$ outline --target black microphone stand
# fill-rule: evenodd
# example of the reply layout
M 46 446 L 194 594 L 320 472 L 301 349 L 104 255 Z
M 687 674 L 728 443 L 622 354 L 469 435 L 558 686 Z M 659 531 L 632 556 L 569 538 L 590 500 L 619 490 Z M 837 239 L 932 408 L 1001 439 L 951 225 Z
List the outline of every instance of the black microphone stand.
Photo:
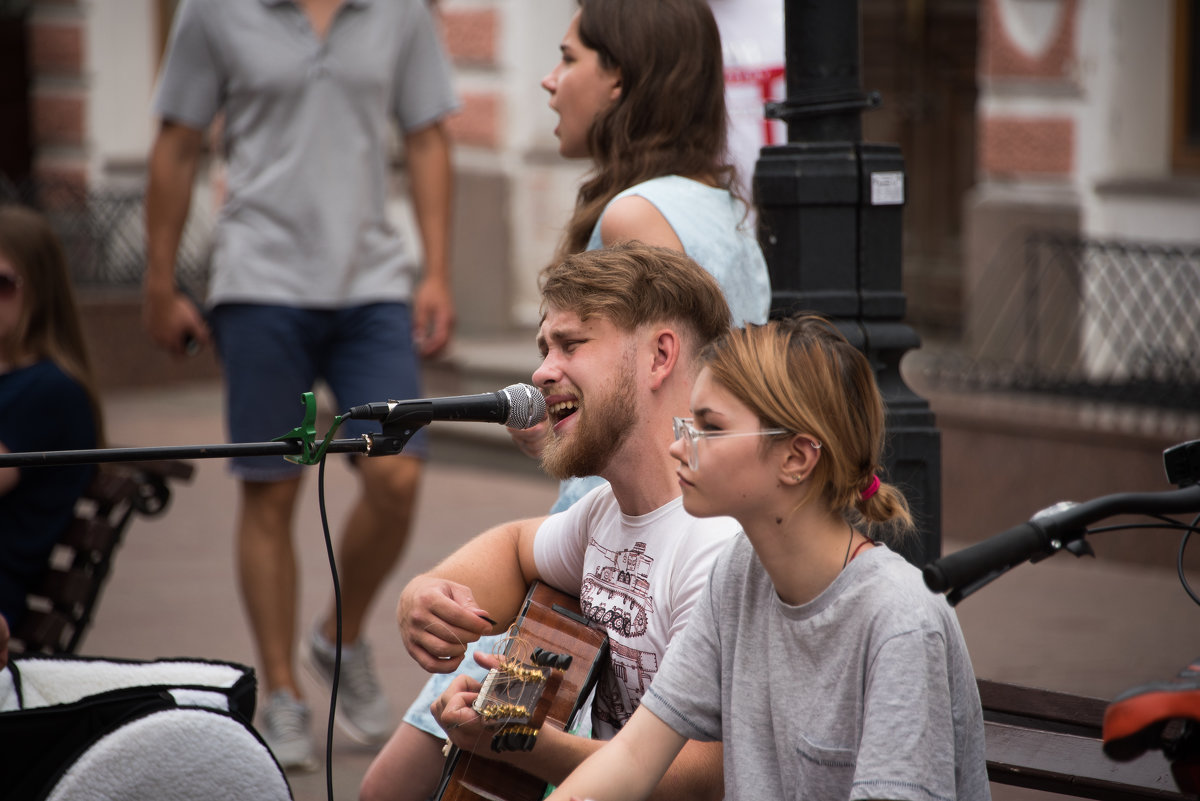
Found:
M 277 455 L 300 464 L 315 465 L 329 452 L 362 453 L 368 456 L 394 455 L 401 452 L 409 440 L 426 421 L 407 419 L 383 423 L 380 434 L 365 434 L 358 438 L 333 440 L 329 438 L 344 419 L 338 416 L 325 439 L 317 441 L 315 428 L 316 408 L 313 392 L 303 394 L 306 411 L 303 423 L 288 433 L 269 442 L 179 446 L 134 447 L 13 453 L 0 454 L 0 467 L 24 467 L 183 459 L 226 458 L 241 456 Z

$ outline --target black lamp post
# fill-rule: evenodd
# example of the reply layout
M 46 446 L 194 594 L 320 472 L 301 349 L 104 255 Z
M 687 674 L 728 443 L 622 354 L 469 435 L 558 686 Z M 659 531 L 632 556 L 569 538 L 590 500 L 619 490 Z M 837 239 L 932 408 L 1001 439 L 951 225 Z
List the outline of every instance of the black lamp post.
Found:
M 901 283 L 904 164 L 898 145 L 862 142 L 861 111 L 880 105 L 878 93 L 864 93 L 860 87 L 859 0 L 785 0 L 786 101 L 768 104 L 767 116 L 787 122 L 788 144 L 762 148 L 754 177 L 759 214 L 759 233 L 773 284 L 772 317 L 808 310 L 828 316 L 871 359 L 888 408 L 889 437 L 885 460 L 889 480 L 904 488 L 915 514 L 920 536 L 905 549 L 905 557 L 919 566 L 941 554 L 941 491 L 940 436 L 928 403 L 911 391 L 900 376 L 899 363 L 904 353 L 920 345 L 916 333 L 903 322 L 906 305 Z

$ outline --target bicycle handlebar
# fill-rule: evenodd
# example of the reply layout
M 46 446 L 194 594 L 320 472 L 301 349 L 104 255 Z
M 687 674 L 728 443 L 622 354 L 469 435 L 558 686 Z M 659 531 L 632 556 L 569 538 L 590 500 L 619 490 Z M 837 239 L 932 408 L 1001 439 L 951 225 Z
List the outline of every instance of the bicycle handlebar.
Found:
M 1200 511 L 1200 483 L 1180 489 L 1148 493 L 1122 493 L 1103 496 L 1078 504 L 1058 504 L 1039 512 L 1026 522 L 927 564 L 923 571 L 924 582 L 933 592 L 946 592 L 951 603 L 956 603 L 1006 571 L 1027 560 L 1038 561 L 1057 552 L 1068 543 L 1084 537 L 1088 525 L 1113 516 L 1125 514 L 1169 514 Z

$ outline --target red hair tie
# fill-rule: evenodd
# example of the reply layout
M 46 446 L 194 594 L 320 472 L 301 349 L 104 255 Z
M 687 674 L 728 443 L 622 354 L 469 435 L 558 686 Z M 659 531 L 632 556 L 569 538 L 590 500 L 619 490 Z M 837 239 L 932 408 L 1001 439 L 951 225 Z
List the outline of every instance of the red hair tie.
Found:
M 880 487 L 880 480 L 877 475 L 873 475 L 869 485 L 861 494 L 861 499 L 865 501 L 871 498 L 877 492 Z

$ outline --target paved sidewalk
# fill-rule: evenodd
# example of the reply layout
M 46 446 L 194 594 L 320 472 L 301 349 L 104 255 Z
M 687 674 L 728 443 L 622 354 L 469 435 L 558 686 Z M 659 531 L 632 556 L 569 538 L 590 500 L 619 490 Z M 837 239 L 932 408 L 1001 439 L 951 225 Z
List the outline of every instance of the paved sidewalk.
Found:
M 959 614 L 978 676 L 1107 698 L 1135 683 L 1171 675 L 1200 652 L 1200 612 L 1183 593 L 1171 564 L 1158 569 L 1060 555 L 1044 563 L 1019 568 L 960 604 Z M 234 580 L 232 532 L 236 500 L 235 487 L 220 460 L 198 460 L 193 482 L 178 487 L 165 517 L 135 520 L 119 552 L 92 629 L 80 649 L 87 654 L 132 658 L 191 656 L 255 663 Z M 403 650 L 393 621 L 394 603 L 403 584 L 485 527 L 514 518 L 542 514 L 555 498 L 555 486 L 529 463 L 501 448 L 459 447 L 437 430 L 409 551 L 379 599 L 367 629 L 388 695 L 398 708 L 405 706 L 425 678 Z M 208 383 L 106 397 L 109 441 L 120 446 L 195 445 L 223 442 L 219 385 Z M 302 575 L 300 626 L 309 626 L 328 599 L 330 579 L 317 502 L 317 474 L 314 468 L 308 478 L 296 524 Z M 334 798 L 352 801 L 372 753 L 336 733 L 333 742 Z M 342 457 L 329 458 L 324 495 L 335 536 L 355 485 Z M 327 799 L 324 771 L 290 777 L 296 801 Z M 324 736 L 328 699 L 316 685 L 305 685 L 314 708 L 314 729 Z M 996 800 L 1050 798 L 1042 794 L 996 787 Z M 959 546 L 948 537 L 943 551 L 951 552 Z M 1147 531 L 1146 537 L 1174 536 Z

